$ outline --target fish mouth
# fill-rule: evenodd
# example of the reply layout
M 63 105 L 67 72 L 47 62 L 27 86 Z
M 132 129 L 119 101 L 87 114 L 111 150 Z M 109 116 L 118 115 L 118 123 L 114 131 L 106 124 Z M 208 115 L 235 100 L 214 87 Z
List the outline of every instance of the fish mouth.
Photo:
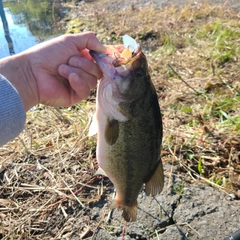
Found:
M 137 59 L 139 58 L 142 53 L 142 50 L 140 44 L 137 44 L 136 48 L 135 48 L 130 57 L 124 58 L 120 57 L 115 59 L 112 63 L 114 67 L 118 67 L 124 65 L 126 66 L 130 66 L 132 62 L 133 62 Z
M 104 74 L 111 72 L 111 75 L 116 71 L 120 73 L 123 72 L 121 73 L 131 70 L 132 63 L 138 59 L 142 56 L 144 56 L 142 52 L 142 50 L 140 44 L 137 44 L 136 48 L 134 50 L 131 55 L 131 56 L 124 58 L 121 57 L 121 54 L 124 49 L 123 47 L 119 52 L 118 49 L 111 49 L 111 51 L 107 51 L 106 53 L 101 53 L 91 50 L 89 52 L 91 56 L 95 61 L 98 65 Z
M 109 57 L 109 54 L 101 53 L 91 50 L 89 52 L 91 56 L 95 61 L 100 68 L 103 73 L 107 71 L 108 69 L 112 64 L 112 59 L 113 58 Z

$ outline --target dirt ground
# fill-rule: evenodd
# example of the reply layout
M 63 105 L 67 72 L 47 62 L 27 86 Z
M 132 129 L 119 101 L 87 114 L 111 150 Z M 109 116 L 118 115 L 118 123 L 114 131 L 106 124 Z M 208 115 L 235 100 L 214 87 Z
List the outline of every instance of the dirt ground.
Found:
M 147 57 L 153 82 L 156 88 L 163 117 L 164 136 L 161 155 L 164 164 L 165 178 L 165 186 L 163 192 L 155 198 L 145 196 L 144 190 L 139 193 L 137 222 L 125 224 L 119 210 L 111 210 L 109 206 L 114 198 L 114 187 L 107 178 L 94 175 L 98 166 L 95 155 L 96 145 L 96 137 L 87 137 L 88 130 L 92 115 L 95 109 L 95 90 L 87 100 L 71 108 L 54 109 L 40 105 L 28 113 L 26 127 L 21 135 L 8 144 L 0 148 L 0 239 L 137 239 L 142 240 L 157 239 L 223 239 L 239 229 L 240 217 L 240 185 L 239 181 L 240 177 L 240 73 L 239 69 L 240 49 L 240 17 L 238 9 L 239 1 L 213 1 L 209 4 L 205 2 L 195 1 L 186 4 L 185 1 L 152 1 L 140 0 L 130 1 L 100 0 L 98 1 L 80 1 L 70 5 L 63 5 L 67 8 L 71 7 L 70 15 L 60 24 L 66 26 L 66 31 L 71 33 L 90 30 L 96 32 L 97 37 L 105 44 L 120 44 L 122 34 L 128 34 L 140 42 Z

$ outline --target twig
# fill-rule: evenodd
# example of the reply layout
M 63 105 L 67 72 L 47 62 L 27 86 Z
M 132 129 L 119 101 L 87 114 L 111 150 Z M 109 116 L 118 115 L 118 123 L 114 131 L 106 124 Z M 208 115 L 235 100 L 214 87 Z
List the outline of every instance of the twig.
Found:
M 67 196 L 52 204 L 47 207 L 48 208 L 43 209 L 43 213 L 41 214 L 40 219 L 42 219 L 45 212 L 48 211 L 57 205 L 65 201 L 70 197 L 74 195 L 72 193 Z M 99 179 L 99 177 L 96 177 L 96 176 L 90 180 L 86 183 L 87 185 L 91 184 L 97 179 Z M 86 185 L 82 186 L 78 189 L 75 191 L 74 192 L 75 195 L 82 190 L 85 186 Z
M 86 227 L 85 231 L 80 235 L 80 239 L 83 239 L 85 237 L 87 237 L 85 236 L 91 232 L 91 227 L 89 226 L 87 227 Z
M 92 240 L 94 240 L 98 229 L 103 221 L 104 221 L 105 216 L 107 212 L 107 210 L 105 210 L 101 218 L 94 231 L 92 238 Z
M 114 209 L 112 207 L 109 211 L 106 219 L 105 222 L 108 223 L 110 222 L 110 219 Z M 116 191 L 115 190 L 112 196 L 112 201 L 114 201 L 116 195 Z
M 202 236 L 198 233 L 200 232 L 198 232 L 192 227 L 191 226 L 191 225 L 186 222 L 184 223 L 178 223 L 175 225 L 186 225 L 192 230 L 199 236 Z
M 80 200 L 70 188 L 64 180 L 62 177 L 62 180 L 64 183 L 68 188 L 72 195 L 83 208 L 84 208 L 84 205 Z
M 40 207 L 40 209 L 37 209 L 36 212 L 35 212 L 29 216 L 29 217 L 25 219 L 21 219 L 21 223 L 13 229 L 13 231 L 8 233 L 7 235 L 3 237 L 3 240 L 5 240 L 9 239 L 11 233 L 16 231 L 18 229 L 25 223 L 30 220 L 33 216 L 37 216 L 35 215 L 40 212 L 41 210 L 42 212 L 43 207 L 47 204 L 53 199 L 51 197 L 45 204 L 44 206 Z
M 127 221 L 124 221 L 124 224 L 122 232 L 122 240 L 126 239 L 125 238 L 126 230 L 127 225 Z
M 186 82 L 175 70 L 170 64 L 168 64 L 169 68 L 179 77 L 179 79 L 183 82 L 191 89 L 196 93 L 198 94 L 201 93 L 197 91 Z

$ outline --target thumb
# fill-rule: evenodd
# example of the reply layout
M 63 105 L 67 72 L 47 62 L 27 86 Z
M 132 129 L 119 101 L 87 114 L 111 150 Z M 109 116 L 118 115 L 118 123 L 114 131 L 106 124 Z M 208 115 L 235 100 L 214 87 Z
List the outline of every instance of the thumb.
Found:
M 86 32 L 82 33 L 71 35 L 75 37 L 73 39 L 75 44 L 79 51 L 80 51 L 86 48 L 90 50 L 93 50 L 99 52 L 106 52 L 106 48 L 101 44 L 93 32 Z

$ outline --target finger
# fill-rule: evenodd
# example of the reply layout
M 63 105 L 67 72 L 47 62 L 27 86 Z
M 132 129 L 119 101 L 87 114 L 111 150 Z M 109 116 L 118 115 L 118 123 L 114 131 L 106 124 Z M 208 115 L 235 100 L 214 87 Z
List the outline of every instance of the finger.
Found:
M 97 64 L 96 64 L 89 60 L 88 59 L 76 56 L 69 58 L 69 65 L 77 68 L 81 69 L 87 73 L 92 75 L 99 79 L 102 77 L 102 73 L 100 69 Z
M 71 100 L 73 104 L 78 102 L 81 101 L 86 98 L 90 95 L 90 91 L 91 89 L 86 81 L 82 79 L 75 73 L 71 73 L 68 79 L 71 87 L 73 91 L 72 92 L 72 100 Z
M 80 51 L 79 56 L 85 58 L 89 59 L 90 61 L 94 62 L 94 60 L 89 53 L 89 50 L 88 49 L 84 49 Z
M 93 32 L 83 32 L 85 33 L 73 34 L 75 35 L 69 34 L 71 35 L 66 35 L 66 37 L 74 37 L 73 39 L 79 51 L 80 51 L 86 48 L 90 50 L 93 50 L 99 52 L 105 52 L 106 50 L 104 46 L 98 40 Z
M 81 69 L 71 66 L 65 64 L 61 64 L 58 69 L 59 74 L 63 77 L 69 80 L 69 78 L 71 74 L 75 74 L 81 79 L 81 83 L 83 82 L 87 84 L 89 89 L 94 89 L 97 83 L 97 77 L 93 75 L 89 74 Z

